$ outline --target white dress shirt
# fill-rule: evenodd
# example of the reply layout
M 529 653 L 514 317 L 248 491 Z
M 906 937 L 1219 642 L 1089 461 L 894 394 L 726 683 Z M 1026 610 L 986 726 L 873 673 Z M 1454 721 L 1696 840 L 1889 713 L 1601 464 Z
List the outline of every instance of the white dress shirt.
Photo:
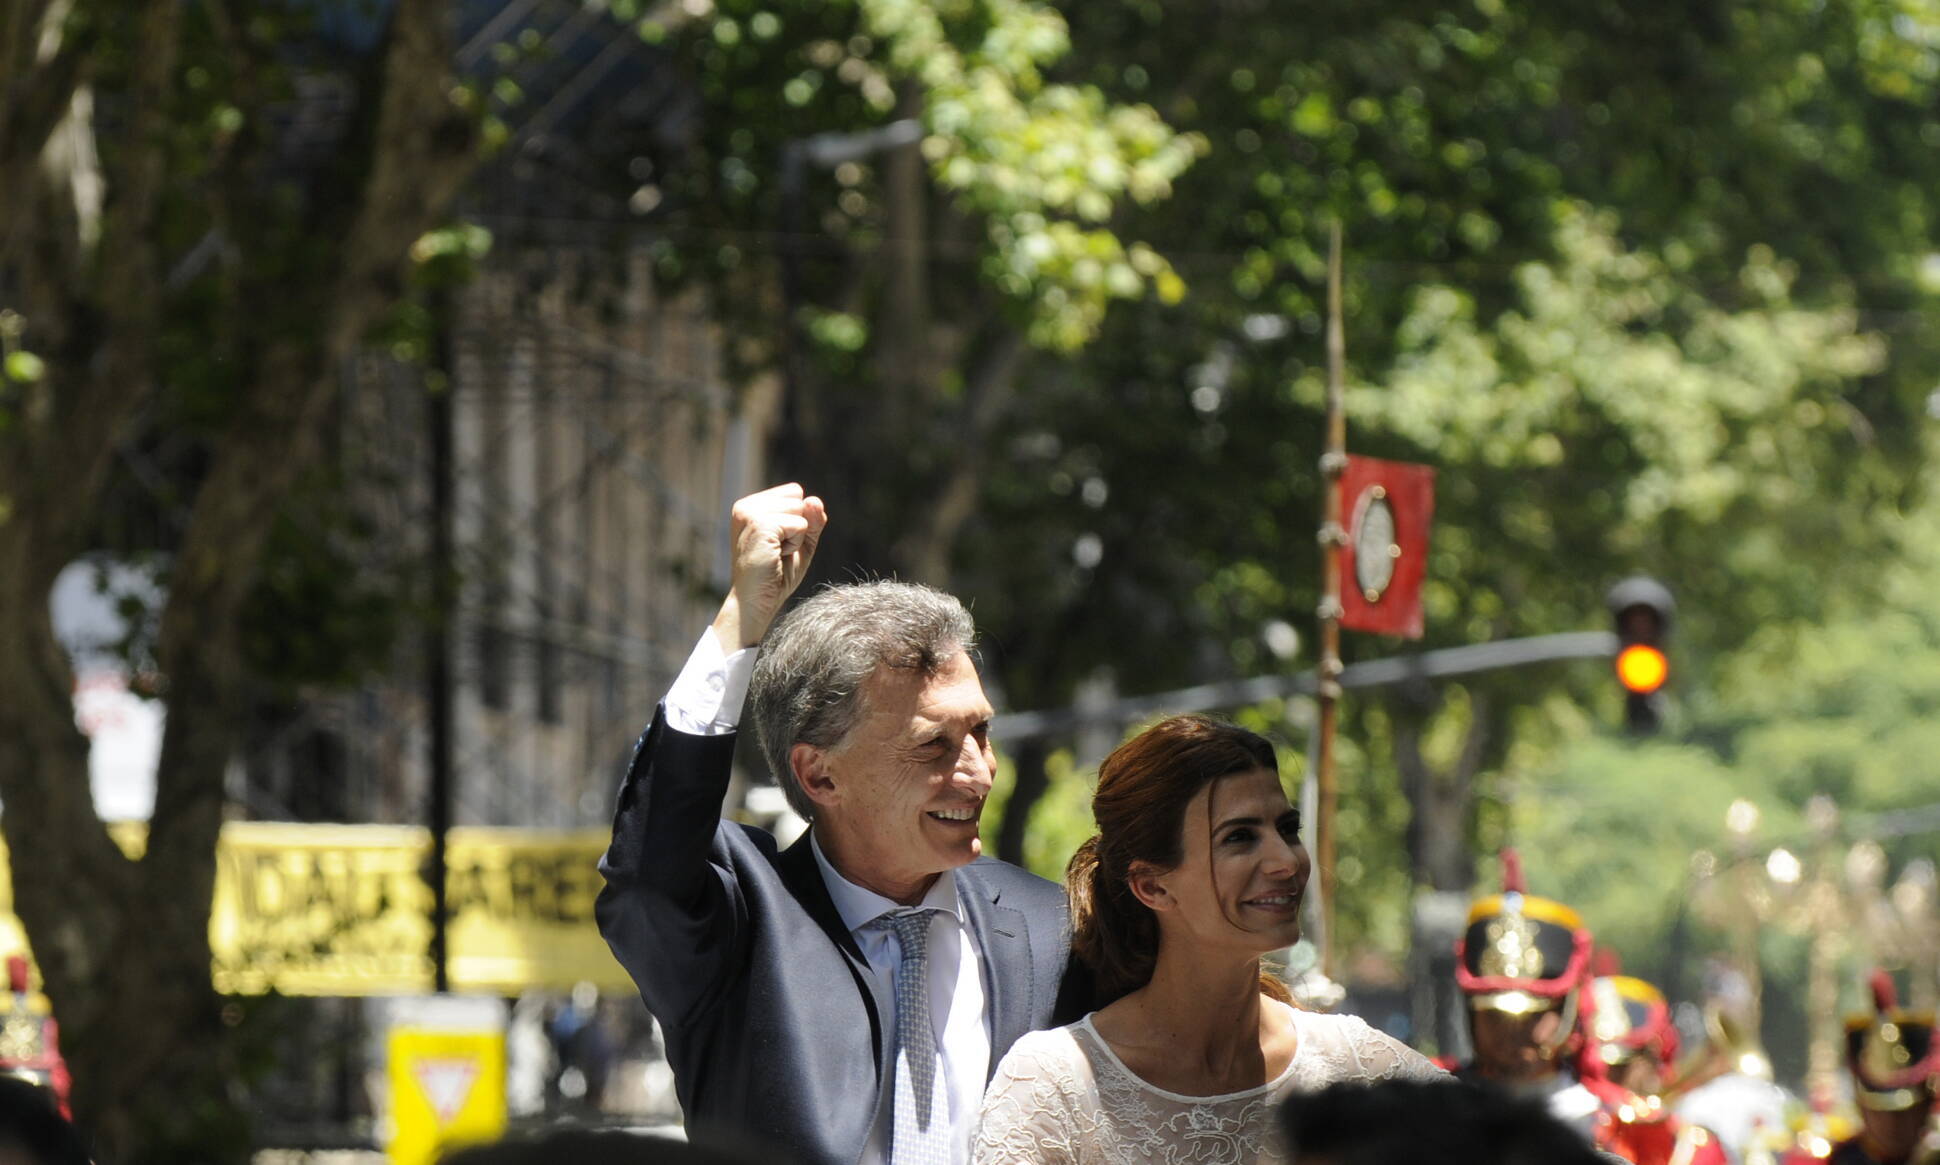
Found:
M 941 1058 L 953 1160 L 968 1161 L 990 1062 L 990 1038 L 986 1022 L 980 952 L 962 914 L 953 878 L 946 875 L 938 877 L 919 905 L 940 911 L 931 916 L 928 967 L 931 1020 Z M 901 964 L 901 949 L 892 932 L 873 924 L 878 917 L 903 905 L 848 881 L 830 864 L 812 833 L 811 849 L 840 916 L 861 949 L 890 1006 L 882 1021 L 889 1032 L 894 1030 L 895 975 Z M 885 1105 L 862 1157 L 864 1163 L 887 1162 L 891 1106 Z
M 736 731 L 755 662 L 756 648 L 745 648 L 726 655 L 711 630 L 703 633 L 663 701 L 668 726 L 690 735 L 722 735 Z
M 920 904 L 941 911 L 932 916 L 929 949 L 929 988 L 932 1024 L 941 1058 L 953 1159 L 968 1162 L 989 1069 L 991 1050 L 980 950 L 962 912 L 953 877 L 939 876 Z M 754 664 L 755 648 L 724 654 L 710 630 L 703 635 L 663 701 L 669 726 L 692 735 L 720 735 L 736 730 Z M 882 1018 L 885 1029 L 894 1032 L 894 981 L 902 954 L 892 932 L 873 924 L 878 917 L 902 905 L 850 882 L 828 861 L 815 837 L 810 848 L 842 922 L 848 927 L 890 1004 Z M 861 1159 L 862 1165 L 888 1165 L 891 1105 L 883 1105 Z

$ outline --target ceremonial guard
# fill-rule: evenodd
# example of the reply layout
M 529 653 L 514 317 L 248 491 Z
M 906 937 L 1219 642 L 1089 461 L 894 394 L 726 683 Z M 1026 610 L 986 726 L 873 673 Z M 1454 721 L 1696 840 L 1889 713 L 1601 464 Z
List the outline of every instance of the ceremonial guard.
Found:
M 1464 933 L 1457 945 L 1456 982 L 1466 998 L 1474 1054 L 1467 1063 L 1443 1065 L 1462 1078 L 1488 1082 L 1518 1095 L 1543 1097 L 1553 1115 L 1592 1141 L 1602 1101 L 1579 1080 L 1573 1059 L 1582 1042 L 1578 1021 L 1593 940 L 1576 911 L 1558 901 L 1527 894 L 1517 854 L 1504 850 L 1502 892 L 1479 899 L 1471 906 Z
M 1679 1039 L 1666 998 L 1650 983 L 1630 976 L 1614 975 L 1594 978 L 1583 1013 L 1587 1034 L 1578 1071 L 1586 1086 L 1602 1103 L 1594 1122 L 1597 1145 L 1638 1165 L 1726 1165 L 1729 1159 L 1717 1137 L 1701 1126 L 1684 1121 L 1673 1114 L 1663 1099 L 1674 1080 Z
M 15 954 L 7 957 L 8 990 L 0 996 L 0 1075 L 21 1078 L 44 1090 L 64 1115 L 69 1115 L 70 1077 L 58 1046 L 58 1027 L 46 996 L 30 987 L 30 968 L 26 956 Z
M 1776 1082 L 1774 1068 L 1762 1045 L 1748 982 L 1734 966 L 1715 960 L 1706 969 L 1706 1001 L 1702 1009 L 1703 1035 L 1700 1044 L 1678 1062 L 1673 1107 L 1679 1117 L 1705 1127 L 1723 1141 L 1728 1158 L 1744 1165 L 1775 1165 L 1794 1143 L 1791 1124 L 1798 1100 Z
M 1860 1121 L 1859 1135 L 1831 1146 L 1821 1144 L 1800 1149 L 1786 1159 L 1787 1165 L 1826 1161 L 1834 1165 L 1940 1165 L 1940 1140 L 1932 1121 L 1940 1075 L 1940 1048 L 1934 1041 L 1934 1014 L 1901 1009 L 1891 977 L 1877 969 L 1871 979 L 1874 1013 L 1851 1018 L 1847 1024 L 1847 1065 L 1852 1077 Z

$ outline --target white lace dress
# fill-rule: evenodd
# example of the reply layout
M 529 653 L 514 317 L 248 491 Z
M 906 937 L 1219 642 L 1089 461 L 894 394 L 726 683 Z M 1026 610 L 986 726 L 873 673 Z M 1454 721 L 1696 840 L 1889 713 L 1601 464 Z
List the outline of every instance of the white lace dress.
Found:
M 1298 1031 L 1295 1055 L 1283 1073 L 1262 1087 L 1225 1095 L 1193 1097 L 1157 1089 L 1129 1071 L 1092 1027 L 1091 1017 L 1059 1029 L 1029 1033 L 1015 1043 L 1000 1064 L 985 1097 L 972 1160 L 978 1165 L 1116 1165 L 1138 1161 L 1171 1165 L 1243 1165 L 1280 1160 L 1275 1108 L 1288 1095 L 1318 1090 L 1334 1082 L 1440 1078 L 1446 1075 L 1421 1055 L 1355 1017 L 1307 1013 L 1269 999 L 1263 1005 L 1285 1008 Z

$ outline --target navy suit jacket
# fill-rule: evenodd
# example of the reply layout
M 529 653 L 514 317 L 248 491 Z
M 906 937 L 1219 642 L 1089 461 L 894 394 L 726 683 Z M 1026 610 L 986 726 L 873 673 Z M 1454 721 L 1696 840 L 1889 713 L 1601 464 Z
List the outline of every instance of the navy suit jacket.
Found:
M 850 1165 L 859 1159 L 886 1094 L 883 1065 L 893 1063 L 890 993 L 881 989 L 828 894 L 805 835 L 784 851 L 766 831 L 720 819 L 736 737 L 687 735 L 666 725 L 663 707 L 640 742 L 620 791 L 612 841 L 600 865 L 606 883 L 595 905 L 599 928 L 660 1024 L 690 1132 L 718 1129 L 775 1146 L 806 1162 Z M 1090 1004 L 1088 975 L 1067 972 L 1069 918 L 1062 888 L 1006 863 L 983 858 L 953 872 L 965 918 L 982 951 L 992 1069 L 1022 1033 L 1077 1019 Z

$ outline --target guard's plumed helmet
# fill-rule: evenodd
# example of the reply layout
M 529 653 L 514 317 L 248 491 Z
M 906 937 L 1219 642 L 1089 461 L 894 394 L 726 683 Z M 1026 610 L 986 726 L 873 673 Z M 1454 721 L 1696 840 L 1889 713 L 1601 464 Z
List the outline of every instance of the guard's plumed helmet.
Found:
M 1872 1014 L 1850 1017 L 1846 1024 L 1848 1064 L 1855 1081 L 1857 1102 L 1867 1108 L 1886 1111 L 1899 1111 L 1932 1102 L 1935 1078 L 1940 1075 L 1940 1047 L 1934 1040 L 1934 1015 L 1930 1012 L 1916 1012 L 1900 1008 L 1892 979 L 1884 970 L 1875 969 L 1869 981 L 1874 1005 Z
M 1472 1009 L 1525 1014 L 1564 1004 L 1572 1013 L 1568 1018 L 1573 1025 L 1577 989 L 1585 982 L 1593 940 L 1576 911 L 1560 902 L 1526 893 L 1518 855 L 1512 850 L 1503 851 L 1502 892 L 1477 900 L 1471 907 L 1463 937 L 1458 941 L 1456 978 Z
M 1603 1064 L 1614 1067 L 1645 1053 L 1667 1068 L 1674 1063 L 1680 1040 L 1665 996 L 1651 983 L 1631 976 L 1613 975 L 1595 977 L 1590 987 L 1594 1004 L 1588 1023 L 1594 1054 Z

